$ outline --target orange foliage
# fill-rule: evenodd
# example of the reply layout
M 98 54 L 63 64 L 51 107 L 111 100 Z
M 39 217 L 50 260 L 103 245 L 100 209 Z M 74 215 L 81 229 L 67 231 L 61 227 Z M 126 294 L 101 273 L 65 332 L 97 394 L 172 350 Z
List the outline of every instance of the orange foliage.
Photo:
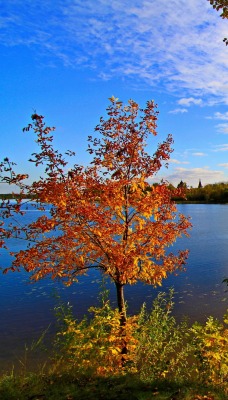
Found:
M 171 200 L 171 192 L 166 181 L 154 186 L 149 181 L 169 159 L 173 141 L 170 134 L 163 143 L 159 144 L 152 157 L 145 150 L 147 135 L 156 135 L 157 110 L 153 101 L 149 101 L 144 110 L 139 109 L 138 104 L 131 100 L 126 107 L 121 102 L 112 97 L 111 104 L 107 109 L 108 120 L 100 119 L 100 123 L 94 130 L 99 133 L 98 138 L 88 137 L 88 151 L 94 157 L 87 168 L 76 165 L 67 173 L 67 163 L 61 154 L 53 148 L 52 128 L 46 127 L 43 117 L 36 114 L 32 115 L 33 125 L 29 124 L 25 131 L 34 130 L 37 136 L 37 141 L 41 151 L 32 155 L 31 162 L 45 167 L 44 176 L 30 185 L 22 184 L 27 175 L 16 175 L 13 171 L 13 164 L 6 158 L 0 165 L 0 170 L 3 182 L 18 184 L 23 198 L 26 194 L 35 199 L 38 210 L 48 203 L 51 207 L 51 212 L 31 223 L 22 227 L 12 226 L 2 227 L 0 233 L 0 244 L 8 237 L 22 236 L 30 241 L 29 247 L 16 253 L 11 269 L 16 271 L 22 267 L 32 273 L 32 279 L 37 280 L 49 275 L 53 278 L 62 278 L 67 285 L 76 280 L 78 275 L 85 273 L 88 268 L 98 268 L 112 279 L 116 285 L 119 310 L 125 317 L 123 286 L 127 284 L 134 284 L 139 280 L 152 285 L 160 285 L 167 275 L 183 267 L 187 257 L 187 251 L 181 251 L 175 255 L 167 250 L 181 235 L 186 235 L 190 224 L 189 219 L 182 215 L 178 216 L 175 204 Z M 4 217 L 9 217 L 14 212 L 20 212 L 22 202 L 18 197 L 15 205 L 5 201 L 2 205 L 5 211 Z M 72 157 L 72 151 L 66 154 Z

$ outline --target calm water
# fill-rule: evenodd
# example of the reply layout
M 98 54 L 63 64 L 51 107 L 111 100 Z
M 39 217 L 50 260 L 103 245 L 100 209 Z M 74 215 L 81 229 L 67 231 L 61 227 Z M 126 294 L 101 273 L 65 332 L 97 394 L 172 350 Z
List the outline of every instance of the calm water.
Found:
M 179 321 L 185 315 L 189 316 L 190 322 L 197 320 L 203 323 L 210 314 L 220 319 L 227 308 L 228 293 L 225 292 L 226 288 L 222 281 L 228 274 L 228 205 L 183 204 L 178 206 L 179 212 L 191 216 L 193 227 L 190 238 L 183 238 L 178 240 L 172 251 L 188 248 L 190 252 L 186 272 L 182 272 L 177 276 L 170 275 L 168 279 L 164 281 L 163 287 L 158 289 L 141 284 L 126 287 L 125 292 L 129 313 L 137 312 L 145 300 L 149 306 L 159 291 L 166 290 L 170 287 L 175 287 L 175 308 L 174 313 Z M 31 344 L 32 340 L 38 339 L 42 332 L 51 324 L 47 338 L 51 336 L 55 329 L 55 321 L 53 309 L 56 304 L 56 299 L 54 293 L 58 293 L 63 300 L 72 304 L 75 316 L 79 318 L 86 313 L 89 306 L 96 304 L 101 284 L 101 277 L 98 271 L 91 271 L 89 276 L 81 278 L 79 282 L 67 289 L 60 283 L 53 282 L 49 279 L 32 284 L 28 283 L 28 276 L 25 272 L 17 273 L 10 273 L 0 276 L 0 367 L 4 369 L 8 368 L 19 359 L 23 357 L 25 346 Z M 9 256 L 1 249 L 1 265 L 7 266 L 10 262 Z M 115 304 L 115 293 L 113 285 L 109 285 L 111 301 Z M 27 211 L 27 219 L 32 218 L 34 211 Z M 12 250 L 18 249 L 16 242 L 12 242 Z

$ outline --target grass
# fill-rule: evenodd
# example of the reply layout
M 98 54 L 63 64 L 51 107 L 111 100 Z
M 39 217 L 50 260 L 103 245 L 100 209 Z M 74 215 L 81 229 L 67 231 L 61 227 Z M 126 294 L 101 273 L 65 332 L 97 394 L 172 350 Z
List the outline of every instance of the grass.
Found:
M 179 385 L 168 381 L 149 383 L 151 384 L 144 383 L 135 375 L 128 375 L 117 377 L 104 378 L 84 375 L 76 376 L 68 374 L 63 375 L 51 374 L 40 375 L 33 374 L 29 374 L 25 376 L 12 376 L 3 376 L 0 381 L 0 400 L 71 400 L 75 399 L 80 400 L 148 400 L 152 399 L 159 400 L 226 400 L 227 398 L 223 391 L 209 386 L 203 387 L 195 383 L 184 385 Z

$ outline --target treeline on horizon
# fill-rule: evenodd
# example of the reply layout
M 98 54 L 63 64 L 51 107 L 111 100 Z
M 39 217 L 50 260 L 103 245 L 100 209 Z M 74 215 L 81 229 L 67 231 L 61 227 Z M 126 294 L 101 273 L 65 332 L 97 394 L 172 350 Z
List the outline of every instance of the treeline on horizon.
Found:
M 176 201 L 187 202 L 192 202 L 213 203 L 228 203 L 228 182 L 223 182 L 211 184 L 208 184 L 204 186 L 201 185 L 201 181 L 197 188 L 189 187 L 188 188 L 187 184 L 181 181 L 177 186 L 184 188 L 185 197 L 181 198 L 179 197 L 175 197 L 172 199 Z M 170 190 L 175 189 L 175 187 L 170 184 Z
M 212 203 L 228 203 L 228 182 L 224 182 L 204 185 L 203 187 L 201 184 L 196 188 L 188 187 L 186 183 L 181 181 L 176 187 L 180 187 L 184 188 L 183 193 L 186 194 L 182 197 L 177 197 L 173 196 L 172 200 L 179 202 L 189 202 Z M 4 200 L 11 199 L 16 199 L 22 196 L 16 193 L 8 193 L 6 194 L 0 194 L 0 199 Z M 34 196 L 27 194 L 23 194 L 22 198 L 30 199 L 34 199 Z M 174 191 L 176 188 L 170 183 L 169 188 Z M 157 185 L 158 183 L 153 184 Z

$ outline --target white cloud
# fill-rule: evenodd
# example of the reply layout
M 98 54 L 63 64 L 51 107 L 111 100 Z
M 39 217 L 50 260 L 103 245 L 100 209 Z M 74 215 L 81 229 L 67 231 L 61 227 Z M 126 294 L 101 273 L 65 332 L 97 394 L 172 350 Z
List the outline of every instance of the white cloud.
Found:
M 178 167 L 176 168 L 175 168 L 174 172 L 166 177 L 168 181 L 176 186 L 181 180 L 187 183 L 187 185 L 195 187 L 199 186 L 198 185 L 200 179 L 203 185 L 211 183 L 219 182 L 228 180 L 226 176 L 225 176 L 223 171 L 216 170 L 212 170 L 206 167 L 204 168 L 195 168 L 189 169 Z
M 207 116 L 206 119 L 210 119 L 210 120 L 214 119 L 223 120 L 227 120 L 228 122 L 228 112 L 223 113 L 219 112 L 215 112 L 213 116 Z
M 200 156 L 205 156 L 208 154 L 201 152 L 196 152 L 191 154 L 194 156 L 197 156 L 202 157 Z
M 48 57 L 59 59 L 67 67 L 91 68 L 107 79 L 113 77 L 121 77 L 135 82 L 139 81 L 143 84 L 183 96 L 184 105 L 201 104 L 200 99 L 207 96 L 207 102 L 213 103 L 220 102 L 228 102 L 227 52 L 222 40 L 226 35 L 227 21 L 220 18 L 218 13 L 214 11 L 208 1 L 202 0 L 159 0 L 159 7 L 155 1 L 141 0 L 114 0 L 110 1 L 104 0 L 89 0 L 80 1 L 70 0 L 56 0 L 54 8 L 52 0 L 16 0 L 9 0 L 2 5 L 2 16 L 0 22 L 0 38 L 2 45 L 11 46 L 19 45 L 32 47 L 37 58 L 42 58 L 44 53 Z
M 209 116 L 205 118 L 212 120 L 213 119 L 225 121 L 228 121 L 228 112 L 223 113 L 219 112 L 215 112 L 213 116 Z M 228 134 L 228 122 L 226 123 L 221 123 L 216 125 L 215 127 L 218 133 L 227 134 Z
M 189 111 L 188 110 L 184 108 L 177 108 L 168 112 L 171 114 L 185 113 Z
M 228 123 L 223 123 L 216 125 L 217 130 L 219 133 L 228 134 Z
M 178 101 L 179 106 L 180 105 L 183 105 L 188 107 L 193 104 L 198 105 L 202 104 L 202 99 L 198 99 L 191 97 L 189 98 L 183 98 Z
M 215 152 L 223 152 L 228 151 L 228 143 L 224 144 L 214 146 L 213 152 L 214 151 Z
M 169 163 L 178 164 L 189 164 L 189 162 L 187 161 L 182 161 L 175 159 L 171 159 L 173 158 L 169 159 L 168 163 L 169 161 Z
M 228 122 L 228 112 L 223 113 L 219 112 L 217 112 L 214 114 L 214 118 L 216 119 L 223 120 L 227 120 Z
M 220 166 L 221 166 L 225 168 L 228 168 L 228 163 L 221 163 L 217 165 Z

